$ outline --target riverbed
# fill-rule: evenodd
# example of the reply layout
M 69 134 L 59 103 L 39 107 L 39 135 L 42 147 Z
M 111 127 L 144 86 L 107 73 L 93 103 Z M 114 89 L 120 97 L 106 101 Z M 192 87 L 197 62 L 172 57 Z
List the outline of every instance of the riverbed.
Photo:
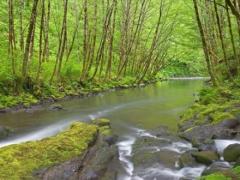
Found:
M 14 134 L 0 143 L 0 147 L 6 146 L 12 144 L 41 139 L 55 134 L 69 126 L 73 121 L 89 121 L 93 119 L 102 117 L 110 119 L 112 124 L 113 132 L 119 136 L 119 141 L 117 144 L 119 151 L 119 159 L 122 166 L 117 178 L 120 180 L 148 180 L 152 179 L 177 180 L 183 177 L 193 179 L 199 176 L 204 168 L 201 166 L 184 168 L 180 169 L 177 160 L 180 154 L 192 148 L 191 144 L 171 135 L 177 132 L 177 125 L 179 117 L 184 111 L 188 107 L 192 105 L 197 97 L 196 92 L 203 86 L 203 79 L 193 79 L 191 80 L 175 80 L 153 84 L 145 87 L 112 91 L 99 94 L 95 96 L 66 101 L 61 103 L 64 109 L 60 111 L 50 111 L 47 106 L 41 110 L 3 114 L 0 117 L 0 124 L 14 129 Z M 144 154 L 152 156 L 154 152 L 160 159 L 155 158 L 151 161 L 142 162 L 140 157 Z M 172 134 L 170 135 L 165 132 L 159 135 L 155 134 L 157 128 L 166 129 Z M 138 142 L 144 141 L 149 140 L 148 147 Z M 172 163 L 168 163 L 168 159 L 171 159 Z

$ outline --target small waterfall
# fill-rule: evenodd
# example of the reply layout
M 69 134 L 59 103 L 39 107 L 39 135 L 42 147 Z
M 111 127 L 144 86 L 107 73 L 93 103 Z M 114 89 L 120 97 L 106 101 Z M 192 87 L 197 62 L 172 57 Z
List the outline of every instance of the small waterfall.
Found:
M 215 140 L 215 145 L 219 153 L 222 154 L 225 148 L 227 148 L 229 145 L 234 144 L 240 144 L 240 141 L 234 140 Z
M 136 139 L 133 137 L 129 137 L 131 136 L 127 137 L 126 138 L 126 139 L 122 141 L 117 144 L 119 152 L 119 159 L 123 167 L 126 172 L 126 175 L 120 180 L 131 180 L 133 175 L 134 167 L 134 166 L 130 159 L 132 155 L 132 147 L 135 142 Z

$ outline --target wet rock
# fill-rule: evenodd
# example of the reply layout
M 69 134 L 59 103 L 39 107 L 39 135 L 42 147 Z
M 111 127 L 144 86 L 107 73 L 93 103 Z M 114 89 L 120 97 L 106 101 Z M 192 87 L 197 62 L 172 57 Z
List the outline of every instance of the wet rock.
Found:
M 193 167 L 197 165 L 198 165 L 198 164 L 195 159 L 192 155 L 192 153 L 197 152 L 195 151 L 191 151 L 193 150 L 189 151 L 188 151 L 182 154 L 179 159 L 179 164 L 181 168 L 188 167 Z
M 143 149 L 133 154 L 133 156 L 132 160 L 134 164 L 135 165 L 143 167 L 141 168 L 146 168 L 150 167 L 154 164 L 164 164 L 164 166 L 168 168 L 175 169 L 175 164 L 178 159 L 179 155 L 177 152 L 170 151 L 166 150 L 156 151 L 155 152 L 150 150 L 151 149 Z
M 198 150 L 203 151 L 213 151 L 217 152 L 217 149 L 214 143 L 214 141 L 210 141 L 209 143 L 201 144 L 198 146 Z
M 74 158 L 73 159 L 52 167 L 35 172 L 35 177 L 36 175 L 39 179 L 48 180 L 97 180 L 101 179 L 112 180 L 116 175 L 116 170 L 117 170 L 116 166 L 120 166 L 118 163 L 118 151 L 116 146 L 109 146 L 105 141 L 104 143 L 103 138 L 99 137 L 93 146 L 86 151 L 82 156 Z
M 3 114 L 7 112 L 7 110 L 5 109 L 0 109 L 0 114 Z
M 116 135 L 111 135 L 113 136 L 108 136 L 104 137 L 104 141 L 107 142 L 108 145 L 110 146 L 116 144 L 117 140 L 118 140 L 118 136 Z
M 228 119 L 230 120 L 225 120 L 220 123 L 219 126 L 221 126 L 225 128 L 232 129 L 233 129 L 240 125 L 240 120 L 236 119 Z
M 0 127 L 0 140 L 5 138 L 9 136 L 13 131 L 13 130 L 7 127 L 1 126 Z
M 223 127 L 225 126 L 219 125 L 204 125 L 202 126 L 198 126 L 190 129 L 183 132 L 179 133 L 180 137 L 181 137 L 189 141 L 196 147 L 198 147 L 203 144 L 208 144 L 214 139 L 230 139 L 234 137 L 234 130 Z
M 202 174 L 204 176 L 209 175 L 214 173 L 219 172 L 225 171 L 231 168 L 231 165 L 229 163 L 225 162 L 216 162 L 212 163 L 208 168 L 206 168 Z
M 207 165 L 209 165 L 215 161 L 217 161 L 219 159 L 219 155 L 214 151 L 202 151 L 198 152 L 193 152 L 192 155 L 196 160 L 197 162 Z
M 94 124 L 95 124 L 100 127 L 106 126 L 110 126 L 110 120 L 103 118 L 98 118 L 100 119 L 96 119 L 92 121 L 93 123 Z
M 146 147 L 148 149 L 155 149 L 159 147 L 168 145 L 170 142 L 168 140 L 155 138 L 149 137 L 140 137 L 135 143 L 133 147 L 133 152 L 138 151 L 141 149 L 143 148 L 141 147 Z
M 240 144 L 231 144 L 233 145 L 229 145 L 224 151 L 223 154 L 224 160 L 228 161 L 229 162 L 234 162 L 238 160 L 239 157 L 240 159 Z
M 63 106 L 60 104 L 54 104 L 50 105 L 51 106 L 47 109 L 54 111 L 56 111 L 63 110 Z
M 85 178 L 88 180 L 98 180 L 98 176 L 94 171 L 90 170 L 87 172 L 86 173 Z

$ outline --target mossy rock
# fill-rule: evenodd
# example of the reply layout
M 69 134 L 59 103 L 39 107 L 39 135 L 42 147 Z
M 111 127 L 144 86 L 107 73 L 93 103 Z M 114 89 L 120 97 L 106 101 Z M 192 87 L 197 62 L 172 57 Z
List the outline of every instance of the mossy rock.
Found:
M 112 134 L 112 132 L 110 126 L 101 126 L 100 128 L 99 126 L 99 131 L 101 135 L 107 136 Z
M 92 121 L 93 123 L 94 124 L 100 127 L 106 126 L 110 126 L 110 120 L 108 119 L 102 118 L 98 118 L 100 119 L 96 119 Z
M 56 136 L 44 139 L 40 141 L 29 142 L 17 145 L 13 145 L 5 147 L 0 149 L 0 179 L 11 179 L 15 180 L 24 179 L 35 179 L 32 174 L 36 171 L 40 169 L 46 168 L 65 161 L 70 159 L 74 157 L 82 155 L 87 149 L 95 140 L 97 136 L 98 127 L 94 125 L 85 124 L 85 123 L 78 122 L 73 124 L 70 128 L 65 131 L 60 133 Z
M 201 177 L 201 180 L 239 180 L 240 178 L 240 166 L 238 167 L 237 167 L 233 169 L 226 170 L 222 170 L 221 172 L 216 173 L 206 176 Z
M 229 162 L 236 162 L 240 157 L 240 144 L 234 144 L 230 145 L 225 149 L 223 154 L 224 160 L 228 161 Z
M 222 174 L 218 173 L 217 174 L 213 174 L 208 176 L 202 177 L 201 180 L 233 180 L 229 177 L 227 177 Z
M 198 152 L 193 152 L 192 155 L 196 160 L 197 162 L 207 165 L 209 165 L 215 161 L 217 161 L 219 159 L 219 155 L 214 151 L 202 151 Z

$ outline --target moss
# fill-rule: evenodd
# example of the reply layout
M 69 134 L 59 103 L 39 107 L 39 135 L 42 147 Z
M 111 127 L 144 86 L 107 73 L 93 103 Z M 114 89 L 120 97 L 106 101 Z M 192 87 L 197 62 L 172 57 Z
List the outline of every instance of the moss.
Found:
M 10 179 L 14 180 L 23 179 L 33 179 L 32 174 L 33 172 L 42 168 L 48 167 L 53 165 L 67 160 L 82 154 L 94 140 L 96 136 L 98 130 L 97 126 L 78 122 L 73 124 L 69 129 L 59 134 L 54 137 L 47 138 L 40 141 L 30 142 L 25 143 L 17 145 L 13 145 L 0 149 L 0 179 Z
M 111 134 L 112 132 L 110 127 L 108 126 L 103 126 L 98 128 L 100 129 L 99 130 L 101 134 L 106 136 Z
M 217 173 L 212 174 L 207 176 L 202 177 L 201 180 L 236 180 L 240 179 L 240 166 L 236 167 L 232 169 L 228 170 L 230 171 L 225 171 Z
M 201 180 L 231 180 L 231 178 L 229 177 L 227 177 L 222 174 L 214 174 L 212 175 L 211 175 L 201 178 Z
M 110 126 L 110 120 L 108 119 L 102 118 L 97 119 L 93 120 L 93 124 L 94 124 L 101 127 L 106 126 Z
M 215 123 L 213 124 L 217 123 L 221 122 L 221 121 L 229 119 L 233 119 L 235 116 L 233 114 L 226 112 L 216 111 L 218 112 L 216 112 L 212 114 L 211 115 L 212 119 L 212 123 Z

